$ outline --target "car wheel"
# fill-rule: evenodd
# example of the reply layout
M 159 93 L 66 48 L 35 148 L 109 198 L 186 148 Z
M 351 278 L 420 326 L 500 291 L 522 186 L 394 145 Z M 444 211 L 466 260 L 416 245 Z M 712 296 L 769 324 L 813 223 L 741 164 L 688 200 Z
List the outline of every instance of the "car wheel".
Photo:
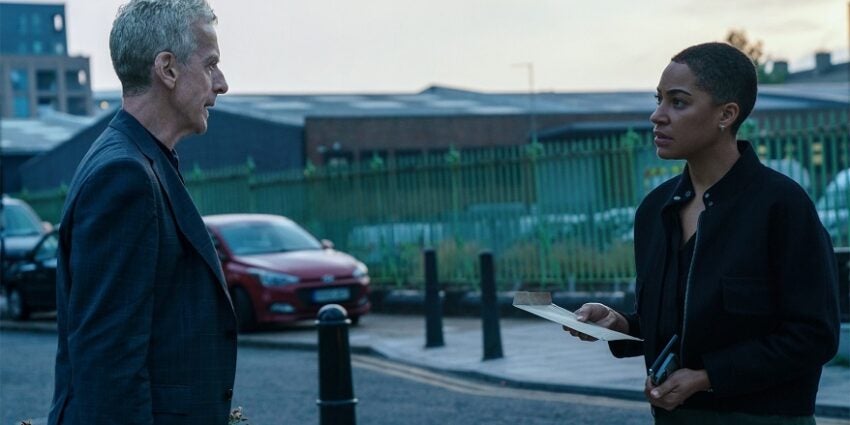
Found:
M 256 321 L 253 304 L 247 292 L 241 288 L 233 289 L 232 298 L 239 323 L 239 327 L 240 331 L 244 331 L 254 329 L 256 326 Z
M 20 321 L 25 320 L 29 318 L 30 312 L 23 295 L 19 289 L 13 287 L 7 290 L 7 306 L 10 318 L 13 320 Z

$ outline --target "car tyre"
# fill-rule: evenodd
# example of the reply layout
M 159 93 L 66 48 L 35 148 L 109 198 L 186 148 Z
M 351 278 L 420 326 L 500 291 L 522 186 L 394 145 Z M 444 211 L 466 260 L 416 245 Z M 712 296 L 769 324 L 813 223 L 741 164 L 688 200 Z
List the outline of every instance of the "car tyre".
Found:
M 27 320 L 30 315 L 30 310 L 22 293 L 18 288 L 12 287 L 7 290 L 7 307 L 9 315 L 12 320 L 19 321 Z
M 234 288 L 232 295 L 234 306 L 239 323 L 239 331 L 247 331 L 256 328 L 256 319 L 253 305 L 249 295 L 243 288 Z

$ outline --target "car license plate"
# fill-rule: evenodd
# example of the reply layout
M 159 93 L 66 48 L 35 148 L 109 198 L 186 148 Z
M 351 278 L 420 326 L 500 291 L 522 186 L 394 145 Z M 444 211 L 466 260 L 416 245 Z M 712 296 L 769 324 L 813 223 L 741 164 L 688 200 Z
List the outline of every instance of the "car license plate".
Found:
M 341 301 L 349 299 L 350 295 L 350 288 L 344 287 L 340 288 L 336 288 L 320 289 L 313 292 L 313 300 L 318 303 Z

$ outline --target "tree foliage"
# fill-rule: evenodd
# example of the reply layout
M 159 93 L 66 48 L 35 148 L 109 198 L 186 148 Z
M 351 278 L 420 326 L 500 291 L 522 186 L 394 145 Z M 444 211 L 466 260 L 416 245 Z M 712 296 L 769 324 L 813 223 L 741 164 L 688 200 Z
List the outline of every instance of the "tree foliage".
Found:
M 746 54 L 758 66 L 764 64 L 763 59 L 764 54 L 763 49 L 763 44 L 762 40 L 752 41 L 749 40 L 744 30 L 732 29 L 727 32 L 726 41 Z
M 758 79 L 760 83 L 773 84 L 784 82 L 785 75 L 780 75 L 776 73 L 767 73 L 766 66 L 770 59 L 765 57 L 762 40 L 757 40 L 753 41 L 748 38 L 745 31 L 741 29 L 730 29 L 725 38 L 726 42 L 742 51 L 752 60 L 756 67 Z

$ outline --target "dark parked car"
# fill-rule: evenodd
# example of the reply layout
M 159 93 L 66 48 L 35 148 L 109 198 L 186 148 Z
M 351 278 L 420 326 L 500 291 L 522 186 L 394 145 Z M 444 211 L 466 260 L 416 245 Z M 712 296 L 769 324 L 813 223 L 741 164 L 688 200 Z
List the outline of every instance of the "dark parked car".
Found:
M 282 216 L 254 214 L 208 215 L 204 219 L 220 257 L 225 275 L 242 329 L 249 329 L 260 323 L 284 323 L 315 318 L 320 307 L 331 302 L 345 307 L 353 324 L 357 324 L 360 317 L 369 312 L 371 305 L 368 298 L 369 280 L 367 267 L 350 255 L 334 250 L 330 241 L 320 241 L 294 222 Z
M 3 289 L 6 296 L 9 315 L 13 320 L 27 320 L 32 312 L 51 311 L 56 309 L 56 272 L 57 262 L 58 232 L 54 231 L 41 237 L 33 248 L 17 261 L 12 263 L 3 281 Z
M 2 195 L 2 214 L 0 214 L 0 253 L 2 257 L 2 271 L 4 279 L 12 264 L 21 259 L 30 252 L 43 235 L 51 230 L 49 223 L 43 223 L 37 214 L 24 201 Z
M 847 246 L 850 239 L 850 168 L 840 171 L 826 187 L 823 195 L 816 204 L 817 209 L 821 220 L 824 226 L 833 238 L 833 243 L 837 246 Z

